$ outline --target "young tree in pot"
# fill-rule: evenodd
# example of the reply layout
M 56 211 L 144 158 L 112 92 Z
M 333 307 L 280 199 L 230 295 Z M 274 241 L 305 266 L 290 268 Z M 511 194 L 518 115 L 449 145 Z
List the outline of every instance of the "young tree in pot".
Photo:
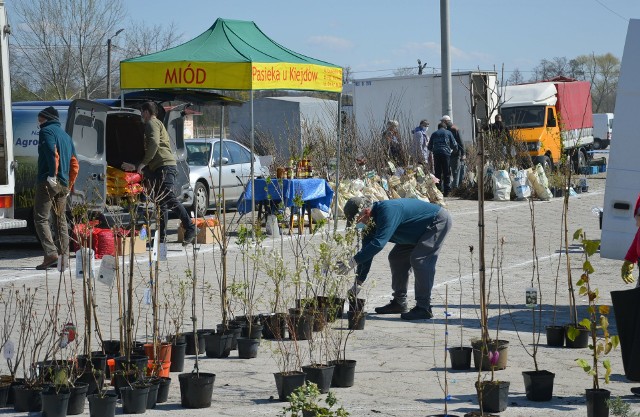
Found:
M 170 371 L 175 372 L 182 372 L 184 367 L 184 362 L 187 344 L 185 334 L 183 334 L 183 330 L 185 309 L 190 281 L 183 279 L 175 280 L 169 279 L 169 291 L 164 290 L 165 306 L 165 311 L 169 318 L 169 325 L 172 334 L 167 337 L 172 346 Z
M 573 236 L 573 240 L 579 241 L 585 255 L 585 259 L 582 266 L 582 275 L 576 283 L 580 294 L 586 296 L 588 303 L 588 316 L 580 321 L 579 325 L 588 330 L 590 339 L 589 348 L 592 352 L 590 362 L 584 359 L 576 359 L 577 364 L 592 378 L 592 389 L 586 389 L 587 407 L 588 417 L 596 417 L 602 415 L 608 415 L 608 401 L 611 391 L 600 388 L 600 364 L 605 369 L 603 380 L 608 385 L 611 373 L 611 364 L 609 359 L 602 358 L 619 345 L 619 339 L 617 335 L 610 335 L 608 328 L 609 324 L 608 317 L 610 306 L 599 304 L 599 291 L 592 281 L 592 275 L 595 271 L 589 258 L 596 253 L 600 245 L 600 240 L 588 240 L 583 229 L 578 229 Z M 574 338 L 578 336 L 578 329 L 569 326 L 567 337 Z
M 518 338 L 526 353 L 533 359 L 534 365 L 534 371 L 523 371 L 522 373 L 524 380 L 525 390 L 527 398 L 532 401 L 549 401 L 552 399 L 553 385 L 555 374 L 545 370 L 540 370 L 539 368 L 537 355 L 541 333 L 542 311 L 542 295 L 539 268 L 539 261 L 537 251 L 537 239 L 535 223 L 535 205 L 534 201 L 531 197 L 528 201 L 530 210 L 530 224 L 532 235 L 531 243 L 532 245 L 532 262 L 533 268 L 531 280 L 531 287 L 527 290 L 526 297 L 526 303 L 527 307 L 531 308 L 532 326 L 532 347 L 530 351 L 527 344 L 523 341 L 517 328 L 508 303 L 509 313 L 512 320 Z M 503 295 L 506 301 L 508 296 L 504 292 L 504 284 L 503 287 Z
M 299 416 L 301 412 L 303 417 L 311 417 L 315 416 L 320 417 L 346 417 L 351 414 L 341 406 L 336 409 L 332 408 L 337 404 L 337 400 L 334 394 L 330 392 L 326 397 L 325 402 L 327 406 L 323 406 L 319 404 L 319 397 L 321 393 L 317 385 L 311 382 L 306 383 L 294 390 L 288 398 L 289 406 L 284 407 L 278 417 Z

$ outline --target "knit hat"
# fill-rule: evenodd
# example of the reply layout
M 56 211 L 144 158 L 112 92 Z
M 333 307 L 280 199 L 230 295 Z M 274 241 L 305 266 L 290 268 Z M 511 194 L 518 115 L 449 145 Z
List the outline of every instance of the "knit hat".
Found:
M 345 204 L 343 210 L 345 216 L 347 221 L 347 227 L 351 226 L 353 222 L 358 216 L 363 209 L 371 206 L 372 202 L 365 197 L 351 197 Z
M 50 121 L 51 120 L 59 120 L 59 113 L 54 107 L 50 106 L 46 108 L 39 112 L 38 116 Z

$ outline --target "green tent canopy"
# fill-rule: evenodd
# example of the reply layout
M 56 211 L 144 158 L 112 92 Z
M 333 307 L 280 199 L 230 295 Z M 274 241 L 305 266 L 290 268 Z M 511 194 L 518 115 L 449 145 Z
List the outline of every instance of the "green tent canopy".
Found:
M 227 90 L 273 90 L 278 89 L 324 91 L 340 93 L 342 88 L 342 68 L 338 66 L 303 55 L 286 48 L 272 40 L 262 32 L 254 22 L 218 18 L 208 30 L 195 38 L 174 48 L 143 56 L 121 61 L 120 66 L 121 75 L 120 80 L 121 89 L 184 88 Z

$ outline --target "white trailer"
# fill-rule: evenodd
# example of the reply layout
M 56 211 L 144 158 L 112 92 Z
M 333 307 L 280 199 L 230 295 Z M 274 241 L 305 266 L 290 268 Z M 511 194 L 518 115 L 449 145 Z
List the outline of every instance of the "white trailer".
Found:
M 401 134 L 407 134 L 425 118 L 431 123 L 430 132 L 434 131 L 443 114 L 442 97 L 442 76 L 438 74 L 420 75 L 359 79 L 345 86 L 342 94 L 346 96 L 344 110 L 354 117 L 358 131 L 365 134 L 369 132 L 382 132 L 388 119 L 398 121 Z M 463 141 L 470 142 L 475 138 L 478 125 L 492 120 L 498 107 L 497 86 L 497 74 L 493 72 L 478 71 L 476 72 L 461 72 L 452 74 L 452 102 L 453 110 L 451 116 L 453 122 L 461 131 Z
M 634 206 L 640 191 L 640 149 L 637 130 L 640 102 L 640 19 L 630 19 L 620 71 L 615 104 L 615 126 L 616 140 L 611 142 L 607 170 L 607 175 L 604 199 L 600 257 L 623 260 L 637 230 L 634 218 Z
M 11 31 L 6 14 L 5 2 L 0 0 L 0 124 L 0 230 L 26 227 L 26 220 L 15 219 L 15 184 L 16 164 L 13 153 L 13 135 L 11 111 L 11 89 L 9 69 L 8 40 Z

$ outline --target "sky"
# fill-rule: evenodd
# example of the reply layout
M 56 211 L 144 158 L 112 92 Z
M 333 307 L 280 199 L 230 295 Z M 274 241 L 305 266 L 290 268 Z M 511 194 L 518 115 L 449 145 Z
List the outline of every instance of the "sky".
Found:
M 400 0 L 396 1 L 366 0 L 281 1 L 229 0 L 123 0 L 131 20 L 144 19 L 149 25 L 173 21 L 183 36 L 182 41 L 190 40 L 210 27 L 218 17 L 253 21 L 273 40 L 294 51 L 344 67 L 350 67 L 355 79 L 389 76 L 396 68 L 417 67 L 417 59 L 426 64 L 425 73 L 441 72 L 440 33 L 440 0 Z M 516 67 L 527 80 L 532 70 L 544 58 L 564 57 L 571 59 L 579 55 L 611 53 L 621 59 L 629 18 L 640 18 L 640 0 L 562 0 L 548 1 L 510 0 L 450 0 L 451 71 L 480 69 L 501 71 L 502 65 L 506 79 Z

